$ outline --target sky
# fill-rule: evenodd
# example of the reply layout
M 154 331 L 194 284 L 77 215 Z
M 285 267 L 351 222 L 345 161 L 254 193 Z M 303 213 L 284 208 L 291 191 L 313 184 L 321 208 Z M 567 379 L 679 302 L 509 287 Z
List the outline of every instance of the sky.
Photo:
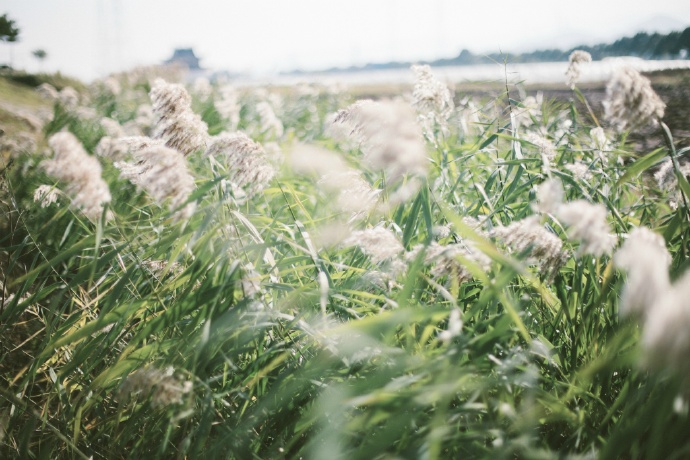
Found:
M 13 45 L 0 42 L 0 64 L 11 61 L 14 67 L 34 71 L 58 71 L 87 81 L 139 65 L 157 64 L 171 56 L 174 49 L 192 47 L 205 68 L 261 75 L 297 69 L 313 70 L 395 60 L 414 61 L 456 56 L 464 48 L 478 54 L 498 51 L 515 52 L 609 41 L 642 29 L 678 30 L 690 26 L 690 2 L 683 0 L 587 0 L 566 2 L 555 0 L 352 0 L 343 1 L 312 0 L 0 0 L 0 14 L 6 13 L 20 28 L 20 41 Z M 43 63 L 32 56 L 32 51 L 41 48 L 49 54 Z

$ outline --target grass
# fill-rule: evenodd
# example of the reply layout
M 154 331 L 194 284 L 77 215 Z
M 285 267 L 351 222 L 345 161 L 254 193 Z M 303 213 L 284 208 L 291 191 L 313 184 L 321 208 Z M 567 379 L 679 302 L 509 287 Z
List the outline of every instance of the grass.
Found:
M 320 247 L 314 238 L 327 224 L 348 218 L 333 206 L 334 198 L 311 178 L 297 175 L 285 164 L 268 188 L 246 203 L 228 198 L 218 171 L 200 154 L 187 158 L 198 188 L 190 198 L 199 208 L 188 222 L 174 222 L 171 212 L 122 179 L 109 160 L 101 159 L 112 196 L 113 219 L 91 222 L 62 198 L 59 206 L 41 208 L 31 199 L 38 184 L 55 182 L 40 169 L 41 152 L 22 152 L 3 173 L 2 207 L 8 230 L 0 239 L 4 296 L 0 317 L 0 454 L 6 458 L 537 458 L 681 458 L 689 455 L 686 383 L 674 370 L 651 372 L 641 365 L 640 328 L 636 321 L 618 317 L 625 277 L 614 268 L 612 257 L 577 256 L 578 246 L 558 220 L 542 214 L 540 221 L 571 253 L 552 278 L 528 258 L 532 245 L 517 253 L 486 231 L 534 215 L 535 189 L 547 179 L 537 146 L 519 137 L 513 112 L 526 111 L 521 102 L 497 98 L 458 106 L 446 132 L 437 124 L 426 147 L 430 170 L 421 188 L 405 202 L 354 223 L 360 230 L 381 223 L 397 235 L 406 252 L 420 245 L 470 243 L 489 258 L 488 269 L 462 255 L 454 261 L 472 274 L 460 283 L 453 271 L 439 278 L 421 254 L 407 259 L 403 271 L 381 282 L 369 281 L 387 269 L 356 247 Z M 669 155 L 664 149 L 637 158 L 623 137 L 612 137 L 603 162 L 589 134 L 593 121 L 572 102 L 547 101 L 525 115 L 520 130 L 541 132 L 557 146 L 549 174 L 563 181 L 567 199 L 603 204 L 612 233 L 618 237 L 641 225 L 661 233 L 672 256 L 671 277 L 677 278 L 687 265 L 688 222 L 684 213 L 668 207 L 668 191 L 659 190 L 648 171 Z M 239 127 L 266 146 L 275 142 L 287 152 L 300 140 L 336 151 L 374 187 L 387 188 L 385 176 L 366 165 L 359 148 L 338 143 L 325 132 L 328 114 L 353 102 L 351 94 L 280 89 L 280 103 L 263 91 L 238 91 Z M 138 105 L 147 103 L 146 84 L 124 84 L 119 97 L 91 88 L 95 109 L 124 123 L 134 119 Z M 73 131 L 91 154 L 103 133 L 97 119 L 83 119 L 58 105 L 53 121 L 44 127 L 45 137 L 63 128 Z M 222 96 L 217 86 L 209 97 L 192 91 L 194 106 L 215 133 L 232 127 L 213 105 Z M 286 131 L 278 138 L 263 130 L 252 107 L 260 100 L 271 102 Z M 588 166 L 591 176 L 580 178 L 564 167 L 578 159 Z M 132 386 L 147 369 L 160 380 L 151 388 Z M 444 340 L 457 310 L 462 318 L 462 332 Z M 438 237 L 435 226 L 450 225 L 450 234 Z M 467 217 L 483 220 L 482 228 L 468 224 Z M 18 95 L 33 104 L 35 96 Z

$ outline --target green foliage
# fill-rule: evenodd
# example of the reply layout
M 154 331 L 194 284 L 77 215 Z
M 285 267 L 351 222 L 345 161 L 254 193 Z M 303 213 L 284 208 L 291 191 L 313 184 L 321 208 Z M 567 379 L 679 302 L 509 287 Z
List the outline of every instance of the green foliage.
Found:
M 32 50 L 32 55 L 40 61 L 42 61 L 47 58 L 48 55 L 46 51 L 42 49 L 37 49 L 33 51 Z
M 15 21 L 8 18 L 7 14 L 3 14 L 0 18 L 0 41 L 9 42 L 17 42 L 20 30 L 15 24 Z

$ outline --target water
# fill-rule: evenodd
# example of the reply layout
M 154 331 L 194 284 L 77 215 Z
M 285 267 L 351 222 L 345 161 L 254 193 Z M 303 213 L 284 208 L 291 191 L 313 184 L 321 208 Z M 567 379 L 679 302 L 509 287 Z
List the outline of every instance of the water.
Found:
M 565 73 L 568 66 L 568 62 L 545 62 L 547 63 L 494 64 L 463 66 L 439 66 L 432 69 L 434 73 L 440 80 L 448 82 L 497 81 L 513 83 L 522 82 L 529 84 L 565 83 Z M 350 86 L 388 84 L 414 84 L 414 73 L 409 69 L 387 69 L 369 71 L 351 72 L 308 73 L 299 75 L 283 75 L 255 78 L 241 78 L 234 82 L 239 85 L 293 85 L 299 83 L 316 83 L 324 85 L 346 85 Z M 609 80 L 615 70 L 621 67 L 630 66 L 642 72 L 670 69 L 690 69 L 690 60 L 647 60 L 631 57 L 616 57 L 581 65 L 581 76 L 578 82 L 600 82 Z

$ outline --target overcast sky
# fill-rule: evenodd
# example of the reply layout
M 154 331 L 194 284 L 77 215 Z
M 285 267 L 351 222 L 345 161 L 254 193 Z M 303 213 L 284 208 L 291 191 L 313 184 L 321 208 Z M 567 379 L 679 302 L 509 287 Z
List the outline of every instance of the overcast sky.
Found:
M 0 43 L 0 63 L 9 61 L 11 55 L 15 67 L 36 71 L 40 66 L 30 51 L 40 48 L 47 50 L 48 57 L 41 67 L 46 71 L 59 70 L 69 75 L 90 79 L 138 65 L 158 63 L 171 56 L 175 47 L 193 47 L 203 67 L 238 72 L 265 73 L 297 69 L 318 69 L 394 60 L 426 60 L 457 55 L 463 47 L 475 52 L 514 51 L 591 43 L 613 39 L 644 27 L 683 28 L 690 25 L 690 2 L 683 0 L 588 0 L 578 1 L 540 0 L 425 0 L 200 0 L 188 1 L 166 0 L 1 0 L 0 14 L 7 13 L 21 29 L 20 42 L 12 46 Z

